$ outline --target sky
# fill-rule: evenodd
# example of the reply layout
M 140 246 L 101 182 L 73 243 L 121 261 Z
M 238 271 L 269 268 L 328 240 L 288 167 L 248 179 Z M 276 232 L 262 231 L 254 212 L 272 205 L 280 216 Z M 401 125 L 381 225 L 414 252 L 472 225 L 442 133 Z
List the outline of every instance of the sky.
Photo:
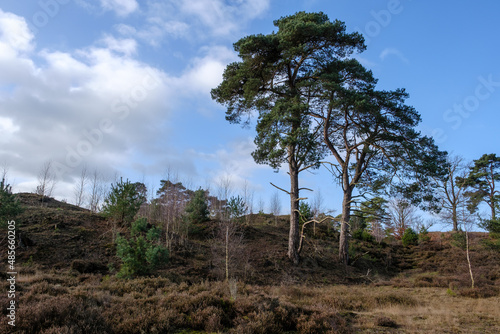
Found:
M 50 160 L 56 168 L 58 181 L 53 194 L 55 198 L 74 202 L 73 188 L 83 167 L 101 172 L 110 182 L 118 176 L 142 182 L 154 190 L 169 170 L 190 186 L 214 189 L 221 180 L 230 180 L 234 195 L 241 193 L 245 183 L 253 194 L 255 208 L 259 201 L 267 203 L 276 191 L 269 182 L 284 188 L 290 187 L 285 167 L 277 173 L 269 166 L 256 164 L 250 155 L 254 148 L 255 129 L 227 123 L 225 109 L 211 100 L 210 90 L 220 84 L 225 66 L 238 58 L 231 45 L 241 38 L 251 34 L 267 34 L 275 30 L 273 20 L 301 11 L 326 13 L 330 19 L 344 21 L 349 32 L 358 31 L 366 37 L 367 50 L 355 57 L 375 74 L 380 89 L 405 88 L 410 95 L 408 101 L 422 116 L 420 132 L 434 137 L 440 148 L 471 161 L 486 153 L 499 153 L 500 97 L 500 37 L 500 2 L 492 0 L 480 2 L 462 1 L 358 0 L 301 1 L 243 0 L 62 0 L 12 1 L 0 0 L 0 164 L 8 168 L 8 177 L 16 192 L 35 191 L 39 170 Z M 302 174 L 300 185 L 322 193 L 325 209 L 339 209 L 342 197 L 334 179 L 324 169 Z M 287 211 L 288 198 L 281 192 L 283 212 Z

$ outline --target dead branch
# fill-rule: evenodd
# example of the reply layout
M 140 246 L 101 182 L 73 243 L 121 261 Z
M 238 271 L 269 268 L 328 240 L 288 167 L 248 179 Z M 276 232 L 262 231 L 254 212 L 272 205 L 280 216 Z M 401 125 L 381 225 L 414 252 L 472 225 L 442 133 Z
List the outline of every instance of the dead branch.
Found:
M 291 193 L 275 185 L 271 182 L 270 183 L 271 185 L 280 190 L 288 194 L 289 196 L 290 194 Z

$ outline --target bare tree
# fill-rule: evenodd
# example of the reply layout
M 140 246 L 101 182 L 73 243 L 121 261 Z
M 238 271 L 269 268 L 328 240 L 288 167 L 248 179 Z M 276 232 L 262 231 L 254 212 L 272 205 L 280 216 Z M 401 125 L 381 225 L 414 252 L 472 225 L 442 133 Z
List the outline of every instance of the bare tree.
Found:
M 258 213 L 264 213 L 265 207 L 265 203 L 262 197 L 259 197 L 258 206 Z
M 53 171 L 52 161 L 46 161 L 40 169 L 38 175 L 38 184 L 35 191 L 41 198 L 41 205 L 46 197 L 51 197 L 54 189 L 57 183 L 56 175 Z
M 231 177 L 227 174 L 224 176 L 220 176 L 216 183 L 217 191 L 217 196 L 220 201 L 219 203 L 221 207 L 218 208 L 219 213 L 221 213 L 221 217 L 217 217 L 223 220 L 228 220 L 228 215 L 227 211 L 225 207 L 233 190 L 232 185 Z
M 90 176 L 89 193 L 89 208 L 92 213 L 96 213 L 100 211 L 102 202 L 104 199 L 106 191 L 106 188 L 104 184 L 105 181 L 103 175 L 95 169 Z
M 464 186 L 464 181 L 467 177 L 470 164 L 465 164 L 462 157 L 448 157 L 448 173 L 445 179 L 436 179 L 438 193 L 441 200 L 442 210 L 440 214 L 442 221 L 449 224 L 451 222 L 453 231 L 458 231 L 461 225 L 465 224 L 471 217 L 470 212 L 466 209 L 467 205 L 467 198 L 465 195 L 469 187 Z
M 75 205 L 80 207 L 81 206 L 82 206 L 85 201 L 86 193 L 85 194 L 88 181 L 88 174 L 87 167 L 84 165 L 82 168 L 79 179 L 78 179 L 77 183 L 74 187 Z
M 276 192 L 272 195 L 270 203 L 270 210 L 274 217 L 275 221 L 275 225 L 277 226 L 278 220 L 281 210 L 281 204 L 278 191 L 274 191 Z
M 244 237 L 240 225 L 231 220 L 224 220 L 219 222 L 217 227 L 214 232 L 214 235 L 211 241 L 212 259 L 213 269 L 215 273 L 219 278 L 228 281 L 238 275 L 242 276 L 246 278 L 250 269 L 249 254 L 244 244 Z
M 316 220 L 320 219 L 320 214 L 321 216 L 324 212 L 323 204 L 324 200 L 320 189 L 318 189 L 315 193 L 312 202 L 311 209 L 313 216 L 314 220 Z M 316 235 L 316 221 L 314 221 L 313 224 L 313 234 Z
M 398 198 L 394 198 L 389 203 L 389 217 L 390 221 L 389 224 L 393 231 L 394 236 L 398 239 L 401 239 L 406 229 L 414 227 L 416 225 L 420 224 L 421 218 L 417 216 L 416 212 L 416 208 L 405 200 Z
M 243 193 L 243 199 L 246 205 L 245 220 L 247 225 L 251 222 L 251 218 L 253 213 L 253 201 L 254 191 L 250 190 L 250 186 L 249 185 L 248 180 L 245 180 L 242 191 Z

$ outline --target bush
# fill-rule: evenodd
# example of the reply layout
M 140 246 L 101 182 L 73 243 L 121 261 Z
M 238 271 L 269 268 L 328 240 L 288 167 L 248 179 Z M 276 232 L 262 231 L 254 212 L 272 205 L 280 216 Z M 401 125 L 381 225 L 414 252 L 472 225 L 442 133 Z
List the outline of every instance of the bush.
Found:
M 207 201 L 205 191 L 201 188 L 194 192 L 193 198 L 187 204 L 185 209 L 184 218 L 188 224 L 197 223 L 201 223 L 209 220 L 209 213 Z
M 7 221 L 13 219 L 17 214 L 21 213 L 22 210 L 18 201 L 15 195 L 13 195 L 11 190 L 11 186 L 5 183 L 5 179 L 0 180 L 0 226 L 5 225 Z
M 121 178 L 120 181 L 113 185 L 110 193 L 105 200 L 103 211 L 106 217 L 110 218 L 121 224 L 132 222 L 141 205 L 146 201 L 144 194 L 140 190 L 140 183 L 131 183 L 127 180 L 125 183 Z
M 121 259 L 123 263 L 117 275 L 122 278 L 129 278 L 141 275 L 149 275 L 160 265 L 168 261 L 168 250 L 164 247 L 158 244 L 160 234 L 158 229 L 153 226 L 147 232 L 147 236 L 145 239 L 144 235 L 135 236 L 134 232 L 129 240 L 119 235 L 116 240 L 117 248 L 117 256 Z M 133 226 L 143 226 L 145 219 L 140 219 L 134 223 Z M 145 233 L 141 229 L 140 233 Z
M 407 228 L 404 232 L 403 236 L 402 237 L 402 242 L 403 246 L 416 245 L 418 242 L 419 237 L 417 233 L 412 229 L 411 228 Z
M 419 243 L 427 242 L 431 240 L 430 235 L 429 237 L 428 230 L 424 227 L 422 227 L 419 232 L 418 237 Z
M 374 236 L 364 229 L 358 229 L 353 232 L 353 239 L 355 239 L 364 241 L 369 242 L 373 242 L 374 240 Z
M 452 238 L 451 244 L 456 247 L 464 249 L 466 248 L 466 236 L 465 232 L 461 231 L 459 231 L 451 234 Z

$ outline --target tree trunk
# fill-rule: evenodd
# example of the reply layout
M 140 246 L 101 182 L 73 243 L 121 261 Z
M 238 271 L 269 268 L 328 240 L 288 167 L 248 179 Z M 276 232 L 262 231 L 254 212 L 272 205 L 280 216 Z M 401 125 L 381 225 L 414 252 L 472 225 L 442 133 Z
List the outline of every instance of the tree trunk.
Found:
M 230 281 L 229 280 L 229 224 L 227 224 L 226 227 L 225 247 L 225 270 L 226 282 Z
M 349 256 L 348 252 L 349 248 L 349 229 L 350 213 L 352 194 L 352 188 L 348 187 L 344 191 L 342 207 L 342 211 L 341 226 L 339 242 L 339 257 L 340 261 L 346 265 L 349 263 Z
M 298 174 L 298 169 L 292 162 L 290 165 L 289 171 L 291 183 L 290 198 L 291 203 L 290 224 L 289 236 L 288 253 L 288 257 L 296 266 L 299 262 L 299 255 L 298 251 L 300 238 L 299 233 L 299 203 L 298 199 L 299 197 Z
M 453 231 L 456 232 L 458 231 L 458 222 L 457 213 L 457 209 L 456 205 L 453 205 L 452 210 L 452 217 L 453 227 Z

